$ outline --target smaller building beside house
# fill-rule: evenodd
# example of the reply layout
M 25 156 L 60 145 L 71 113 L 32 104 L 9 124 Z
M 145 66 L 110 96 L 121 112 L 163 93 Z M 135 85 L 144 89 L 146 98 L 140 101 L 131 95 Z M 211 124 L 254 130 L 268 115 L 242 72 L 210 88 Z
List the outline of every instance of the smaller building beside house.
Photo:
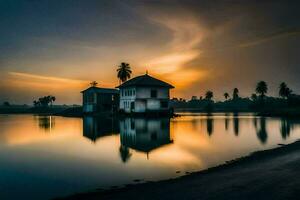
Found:
M 140 76 L 131 79 L 118 86 L 120 90 L 120 102 L 119 107 L 123 112 L 128 113 L 139 113 L 158 112 L 158 113 L 165 112 L 170 112 L 169 101 L 170 93 L 170 89 L 175 88 L 170 84 L 155 78 L 147 74 L 144 75 Z
M 83 97 L 83 112 L 86 113 L 95 113 L 110 112 L 114 112 L 118 110 L 119 104 L 119 89 L 101 88 L 93 86 L 81 92 Z

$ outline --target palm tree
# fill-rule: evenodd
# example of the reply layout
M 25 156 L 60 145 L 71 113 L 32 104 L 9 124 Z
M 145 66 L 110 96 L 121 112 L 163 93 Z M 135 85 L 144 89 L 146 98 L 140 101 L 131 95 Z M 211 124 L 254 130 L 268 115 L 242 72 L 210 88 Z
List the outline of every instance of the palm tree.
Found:
M 213 92 L 211 91 L 207 91 L 205 94 L 205 98 L 208 100 L 212 100 L 213 96 Z
M 131 77 L 131 73 L 132 73 L 130 65 L 128 63 L 122 62 L 120 66 L 118 67 L 117 72 L 117 76 L 119 79 L 120 83 L 124 82 L 130 78 Z
M 224 94 L 225 99 L 226 101 L 229 97 L 229 95 L 226 91 Z
M 265 81 L 261 81 L 257 83 L 256 89 L 256 93 L 258 93 L 262 99 L 264 97 L 268 90 L 268 87 L 266 82 Z
M 50 100 L 51 106 L 51 108 L 53 103 L 56 99 L 56 97 L 54 96 L 50 96 Z
M 233 93 L 233 99 L 238 99 L 239 97 L 239 92 L 238 88 L 234 88 Z
M 289 88 L 287 86 L 285 82 L 282 82 L 279 87 L 279 96 L 281 96 L 283 98 L 287 98 L 292 94 L 292 90 Z
M 255 101 L 257 100 L 257 96 L 254 92 L 251 96 L 251 98 L 254 102 Z
M 40 105 L 40 102 L 35 100 L 33 101 L 34 107 L 36 107 Z
M 90 83 L 91 87 L 95 87 L 99 84 L 95 81 L 93 81 Z

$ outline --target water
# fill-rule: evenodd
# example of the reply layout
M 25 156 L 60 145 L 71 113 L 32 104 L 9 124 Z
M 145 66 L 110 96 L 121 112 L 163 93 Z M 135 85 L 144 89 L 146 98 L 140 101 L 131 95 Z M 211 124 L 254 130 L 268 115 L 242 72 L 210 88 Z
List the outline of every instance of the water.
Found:
M 250 114 L 236 115 L 217 114 L 209 116 L 194 114 L 186 114 L 181 117 L 173 119 L 162 118 L 148 119 L 130 119 L 114 120 L 89 117 L 83 118 L 72 118 L 23 115 L 0 115 L 0 199 L 46 199 L 96 189 L 135 183 L 139 180 L 144 181 L 165 179 L 183 175 L 187 172 L 197 171 L 221 164 L 227 161 L 247 155 L 252 152 L 260 150 L 273 148 L 279 144 L 288 144 L 300 138 L 300 120 L 291 120 L 275 118 L 266 118 L 254 117 Z

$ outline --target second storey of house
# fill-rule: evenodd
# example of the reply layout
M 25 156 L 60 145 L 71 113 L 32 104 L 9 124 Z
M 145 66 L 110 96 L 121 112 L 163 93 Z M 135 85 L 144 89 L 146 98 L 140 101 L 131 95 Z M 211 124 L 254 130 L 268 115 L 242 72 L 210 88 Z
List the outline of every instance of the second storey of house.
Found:
M 169 99 L 170 94 L 169 93 L 169 88 L 161 87 L 149 87 L 135 86 L 133 87 L 129 87 L 121 88 L 120 91 L 120 99 L 125 100 L 146 99 Z

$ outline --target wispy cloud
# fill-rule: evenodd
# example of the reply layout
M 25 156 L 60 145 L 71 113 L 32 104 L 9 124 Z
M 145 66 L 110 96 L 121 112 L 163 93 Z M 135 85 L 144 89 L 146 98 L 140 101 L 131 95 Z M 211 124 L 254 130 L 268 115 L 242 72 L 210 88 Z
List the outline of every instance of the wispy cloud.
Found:
M 173 16 L 165 16 L 158 15 L 149 17 L 150 20 L 160 25 L 164 28 L 169 31 L 170 36 L 171 40 L 167 44 L 167 53 L 161 53 L 161 55 L 153 59 L 145 62 L 147 65 L 151 67 L 151 71 L 166 79 L 170 81 L 177 86 L 186 86 L 203 77 L 203 73 L 199 70 L 192 71 L 186 67 L 186 64 L 192 61 L 200 56 L 201 52 L 197 48 L 203 37 L 204 31 L 197 20 L 192 16 L 186 15 L 185 17 Z M 180 81 L 178 78 L 178 74 L 180 74 Z
M 265 35 L 257 37 L 256 39 L 239 44 L 238 47 L 244 48 L 254 46 L 259 45 L 272 40 L 283 38 L 287 37 L 300 35 L 300 30 L 298 27 L 297 29 L 279 30 L 281 31 L 274 32 L 270 34 Z
M 33 74 L 28 73 L 14 72 L 8 72 L 9 75 L 18 77 L 25 78 L 35 79 L 49 81 L 61 82 L 68 83 L 88 83 L 88 81 L 84 80 L 73 79 L 63 78 L 56 77 L 50 76 L 45 76 Z

